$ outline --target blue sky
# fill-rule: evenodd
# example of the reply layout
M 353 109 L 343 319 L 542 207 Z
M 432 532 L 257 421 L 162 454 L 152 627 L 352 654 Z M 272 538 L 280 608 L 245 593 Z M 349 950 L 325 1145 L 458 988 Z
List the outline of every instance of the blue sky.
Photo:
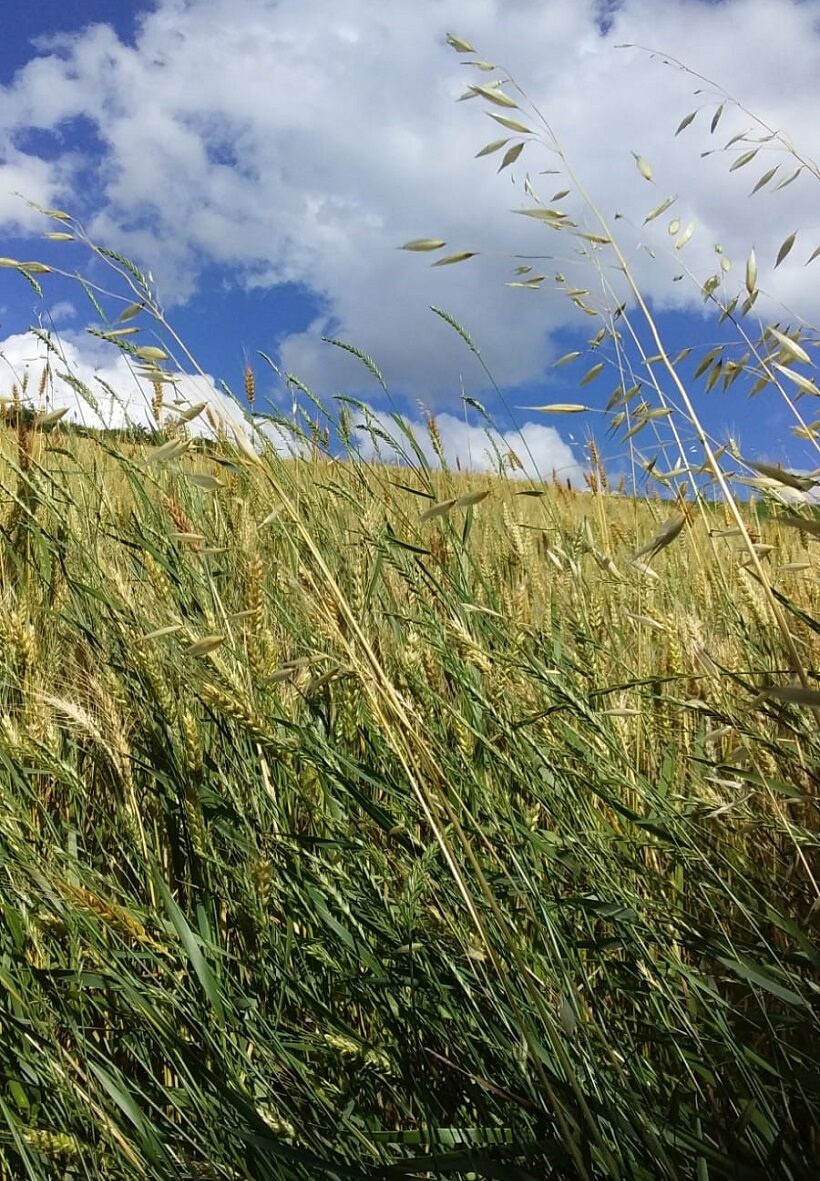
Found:
M 708 129 L 721 96 L 709 87 L 622 42 L 664 49 L 722 85 L 764 123 L 787 135 L 805 159 L 818 156 L 816 114 L 820 92 L 820 4 L 815 0 L 635 0 L 567 5 L 556 0 L 426 0 L 392 7 L 378 0 L 157 0 L 153 3 L 43 0 L 21 9 L 0 50 L 0 256 L 49 262 L 99 282 L 104 272 L 78 245 L 42 241 L 48 229 L 12 192 L 75 213 L 97 242 L 127 254 L 153 273 L 170 320 L 211 379 L 239 390 L 245 356 L 252 358 L 263 397 L 285 406 L 283 392 L 255 355 L 261 348 L 323 396 L 352 393 L 383 413 L 389 405 L 361 365 L 320 339 L 335 336 L 369 352 L 386 375 L 394 401 L 415 421 L 428 409 L 441 415 L 450 456 L 480 464 L 480 432 L 465 427 L 463 393 L 484 403 L 504 433 L 521 425 L 541 468 L 576 472 L 591 429 L 615 472 L 623 469 L 626 444 L 607 435 L 602 413 L 559 417 L 515 408 L 567 401 L 602 409 L 620 380 L 612 342 L 589 346 L 603 321 L 584 314 L 565 296 L 568 286 L 589 291 L 581 300 L 602 312 L 626 294 L 609 250 L 511 213 L 540 201 L 559 205 L 581 232 L 599 229 L 578 195 L 577 177 L 605 214 L 650 301 L 669 354 L 693 347 L 680 371 L 703 422 L 718 442 L 735 437 L 745 458 L 817 468 L 816 447 L 794 436 L 793 384 L 785 377 L 750 400 L 746 378 L 707 393 L 693 368 L 714 344 L 739 340 L 730 323 L 718 328 L 699 291 L 708 275 L 720 273 L 724 300 L 742 290 L 747 256 L 755 248 L 761 295 L 741 327 L 753 339 L 769 324 L 816 324 L 820 310 L 820 262 L 804 265 L 820 238 L 814 178 L 808 168 L 787 189 L 774 189 L 795 167 L 779 141 L 729 140 L 738 133 L 761 135 L 750 115 L 727 103 L 715 133 Z M 0 268 L 0 347 L 7 361 L 1 383 L 38 364 L 29 325 L 53 323 L 79 376 L 135 381 L 84 329 L 98 321 L 77 286 L 46 275 L 44 304 L 13 270 Z M 470 68 L 443 40 L 447 30 L 472 41 L 481 56 L 504 62 L 548 119 L 576 176 L 547 148 L 530 141 L 519 159 L 498 174 L 503 152 L 474 159 L 483 144 L 511 133 L 487 117 L 506 111 L 483 100 L 456 102 L 469 84 L 486 84 L 499 75 Z M 504 394 L 503 404 L 458 336 L 428 309 L 434 303 L 466 326 Z M 643 378 L 637 342 L 649 356 L 657 351 L 627 298 L 637 344 L 621 321 L 622 347 Z M 546 277 L 538 291 L 510 288 L 516 256 Z M 397 251 L 403 241 L 440 236 L 448 245 L 438 255 Z M 455 266 L 432 268 L 435 258 L 464 249 L 479 255 Z M 644 228 L 645 214 L 673 194 L 676 203 Z M 797 229 L 795 247 L 775 270 L 778 246 Z M 658 451 L 648 427 L 636 441 L 646 458 Z M 796 407 L 809 423 L 819 416 L 808 395 Z M 753 198 L 748 194 L 766 168 L 779 171 Z M 598 360 L 605 368 L 588 386 L 578 383 Z M 577 349 L 578 361 L 555 369 L 555 358 Z M 533 114 L 523 99 L 515 117 L 532 126 Z M 730 172 L 730 165 L 757 146 L 758 156 Z M 676 138 L 675 127 L 692 110 L 696 120 Z M 651 164 L 651 181 L 636 167 L 636 153 Z

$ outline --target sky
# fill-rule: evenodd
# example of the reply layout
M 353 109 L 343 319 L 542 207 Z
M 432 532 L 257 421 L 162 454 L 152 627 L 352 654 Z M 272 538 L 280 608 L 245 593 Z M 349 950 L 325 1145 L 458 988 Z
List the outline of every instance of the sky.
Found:
M 679 372 L 704 425 L 718 443 L 736 439 L 743 457 L 811 471 L 819 465 L 814 445 L 793 435 L 796 385 L 786 377 L 749 399 L 750 378 L 707 392 L 694 367 L 716 344 L 733 340 L 737 359 L 746 348 L 731 323 L 719 326 L 700 289 L 717 272 L 724 301 L 743 291 L 747 257 L 755 249 L 760 296 L 740 327 L 753 340 L 765 326 L 804 327 L 820 319 L 820 259 L 805 265 L 820 240 L 820 214 L 810 167 L 780 190 L 797 165 L 779 139 L 730 141 L 741 132 L 760 139 L 762 123 L 782 134 L 804 161 L 820 156 L 820 0 L 413 0 L 40 0 L 36 6 L 5 0 L 15 13 L 0 44 L 0 257 L 44 262 L 104 286 L 111 278 L 81 244 L 44 240 L 56 227 L 20 198 L 72 212 L 94 242 L 132 258 L 153 276 L 165 313 L 205 375 L 179 389 L 223 405 L 221 382 L 240 392 L 244 364 L 254 364 L 259 407 L 290 411 L 292 394 L 258 355 L 259 349 L 326 401 L 341 393 L 364 401 L 380 423 L 396 407 L 422 430 L 427 413 L 436 413 L 449 460 L 478 468 L 489 465 L 478 401 L 529 468 L 579 478 L 592 432 L 613 476 L 628 469 L 628 443 L 608 433 L 603 410 L 620 380 L 619 353 L 648 375 L 636 349 L 658 353 L 608 246 L 578 236 L 601 231 L 582 190 L 606 218 L 651 309 L 668 354 L 692 347 Z M 37 324 L 58 331 L 65 364 L 86 384 L 101 391 L 100 378 L 124 393 L 134 418 L 148 416 L 146 391 L 119 353 L 86 331 L 102 324 L 77 282 L 45 274 L 42 301 L 15 269 L 0 267 L 0 396 L 29 368 L 35 394 L 44 348 L 28 329 Z M 471 59 L 501 63 L 526 93 L 515 110 L 464 93 L 508 75 L 471 67 Z M 501 114 L 537 128 L 534 104 L 561 145 L 561 155 L 530 135 L 520 157 L 499 170 L 506 150 L 522 138 L 488 116 Z M 599 313 L 625 300 L 637 340 L 620 320 L 621 342 L 592 343 L 604 322 L 576 306 L 566 289 Z M 96 422 L 87 404 L 55 377 L 47 396 L 79 418 Z M 540 204 L 564 212 L 575 233 L 515 213 Z M 322 337 L 352 344 L 371 356 L 387 381 L 388 394 L 360 362 Z M 644 457 L 654 456 L 661 419 L 633 441 Z M 447 242 L 437 253 L 401 251 L 401 244 L 423 237 Z M 579 402 L 591 411 L 569 416 L 525 408 Z M 443 309 L 468 331 L 474 350 L 430 306 Z M 457 53 L 446 42 L 448 32 L 471 43 L 477 53 Z M 807 422 L 818 418 L 809 393 L 795 405 Z M 441 268 L 430 264 L 462 250 L 475 256 Z M 676 203 L 645 226 L 645 215 L 673 195 Z M 797 230 L 794 247 L 775 269 L 779 246 Z M 712 133 L 721 89 L 744 106 L 728 101 Z M 484 144 L 509 137 L 501 150 L 476 159 Z M 663 62 L 668 53 L 712 83 Z M 778 166 L 772 180 L 750 195 L 761 175 Z M 543 274 L 535 289 L 507 286 Z M 580 381 L 600 361 L 604 367 L 588 385 Z M 146 324 L 138 343 L 158 343 Z M 555 367 L 569 351 L 581 356 Z

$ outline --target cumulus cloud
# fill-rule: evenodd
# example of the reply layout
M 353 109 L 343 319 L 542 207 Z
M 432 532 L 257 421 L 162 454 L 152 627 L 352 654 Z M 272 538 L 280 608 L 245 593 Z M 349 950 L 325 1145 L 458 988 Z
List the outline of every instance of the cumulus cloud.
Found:
M 35 203 L 47 208 L 60 204 L 62 200 L 70 200 L 72 193 L 72 179 L 75 162 L 70 154 L 61 160 L 46 160 L 16 149 L 7 127 L 3 146 L 3 120 L 0 114 L 0 226 L 5 232 L 32 233 L 42 229 L 43 216 L 28 203 Z M 0 87 L 0 110 L 2 110 L 2 87 Z
M 68 419 L 94 429 L 121 428 L 129 424 L 149 427 L 155 424 L 152 407 L 153 386 L 138 374 L 124 355 L 112 353 L 110 345 L 79 334 L 65 333 L 51 337 L 51 349 L 33 332 L 10 335 L 0 342 L 0 389 L 7 400 L 13 387 L 25 391 L 24 404 L 32 408 L 50 411 L 66 407 Z M 166 408 L 173 414 L 173 404 L 182 411 L 201 402 L 207 403 L 220 420 L 229 425 L 243 426 L 244 415 L 240 407 L 217 388 L 211 375 L 171 374 L 176 384 L 164 386 Z M 194 429 L 208 430 L 204 419 Z
M 51 350 L 40 336 L 27 332 L 0 340 L 0 363 L 5 371 L 0 387 L 6 400 L 14 384 L 22 392 L 25 406 L 44 411 L 66 408 L 68 420 L 96 429 L 140 425 L 153 428 L 153 385 L 137 373 L 127 357 L 116 354 L 103 342 L 72 332 L 51 335 Z M 435 420 L 445 461 L 453 468 L 475 472 L 504 471 L 532 479 L 550 479 L 553 474 L 578 486 L 582 483 L 582 470 L 571 448 L 554 428 L 527 421 L 520 430 L 503 432 L 442 413 Z M 303 418 L 294 404 L 292 425 L 280 414 L 281 425 L 259 415 L 253 424 L 241 406 L 221 391 L 212 376 L 171 371 L 174 384 L 165 386 L 165 421 L 203 402 L 214 416 L 202 414 L 189 424 L 193 433 L 214 434 L 214 425 L 259 447 L 264 439 L 282 453 L 307 455 Z M 354 447 L 363 458 L 403 463 L 406 458 L 386 440 L 390 436 L 406 446 L 406 439 L 385 412 L 361 402 L 365 409 L 353 415 Z M 428 422 L 408 416 L 403 421 L 432 466 L 440 465 L 430 437 Z
M 351 372 L 349 358 L 320 344 L 321 335 L 342 336 L 373 355 L 393 385 L 447 402 L 460 376 L 476 391 L 486 383 L 482 368 L 455 333 L 428 311 L 431 303 L 445 308 L 468 328 L 498 381 L 509 386 L 541 379 L 552 352 L 551 334 L 562 326 L 592 323 L 548 283 L 540 292 L 507 289 L 511 253 L 544 255 L 542 273 L 575 275 L 577 241 L 508 212 L 530 201 L 509 183 L 528 174 L 543 200 L 568 187 L 562 207 L 582 225 L 595 229 L 560 158 L 533 144 L 513 167 L 496 175 L 494 160 L 473 160 L 479 147 L 503 133 L 476 102 L 455 102 L 467 83 L 493 77 L 464 67 L 442 40 L 451 28 L 513 71 L 555 128 L 574 171 L 609 216 L 617 210 L 624 249 L 646 291 L 665 306 L 700 307 L 699 284 L 716 269 L 715 242 L 735 261 L 726 282 L 741 286 L 744 258 L 754 244 L 764 291 L 810 318 L 820 312 L 820 289 L 803 263 L 815 244 L 808 232 L 778 271 L 771 270 L 779 244 L 798 225 L 817 231 L 814 194 L 805 176 L 781 191 L 746 196 L 763 169 L 780 162 L 783 179 L 791 165 L 771 142 L 741 171 L 727 171 L 743 146 L 701 158 L 751 122 L 729 106 L 714 136 L 708 128 L 720 97 L 701 82 L 618 43 L 651 41 L 722 85 L 809 154 L 816 149 L 820 54 L 816 4 L 793 0 L 619 0 L 485 0 L 471 5 L 445 0 L 386 6 L 379 0 L 243 0 L 239 20 L 235 0 L 157 0 L 138 25 L 134 46 L 124 44 L 105 24 L 51 40 L 0 94 L 0 131 L 7 143 L 0 181 L 0 222 L 33 223 L 5 194 L 12 187 L 45 202 L 88 199 L 76 150 L 41 159 L 19 148 L 26 130 L 68 134 L 77 119 L 95 129 L 94 174 L 100 186 L 87 211 L 90 230 L 152 269 L 167 300 L 196 297 L 199 274 L 207 265 L 223 265 L 248 287 L 297 282 L 312 292 L 321 311 L 309 329 L 279 342 L 282 364 L 322 391 L 338 386 Z M 490 252 L 457 266 L 431 270 L 428 257 L 396 252 L 401 241 L 429 234 L 443 237 L 455 248 Z M 684 251 L 676 253 L 664 217 L 648 228 L 644 250 L 640 227 L 649 209 L 676 192 L 675 216 L 698 227 Z M 591 300 L 619 278 L 606 249 L 595 251 L 600 263 Z M 633 151 L 651 162 L 655 183 L 647 183 L 635 167 Z M 682 115 L 700 110 L 686 134 L 672 135 Z M 686 268 L 698 282 L 672 282 Z
M 407 431 L 411 433 L 418 448 L 433 468 L 440 466 L 440 458 L 431 438 L 431 428 L 437 433 L 440 450 L 448 467 L 462 471 L 503 473 L 536 481 L 549 480 L 555 477 L 579 487 L 583 485 L 583 470 L 571 448 L 561 437 L 555 428 L 528 421 L 517 430 L 503 432 L 487 424 L 479 425 L 445 412 L 431 419 L 423 420 L 407 416 L 403 418 L 404 431 L 398 430 L 393 420 L 369 406 L 366 413 L 354 415 L 353 424 L 359 438 L 357 449 L 364 458 L 399 463 L 414 460 L 412 445 L 408 446 Z

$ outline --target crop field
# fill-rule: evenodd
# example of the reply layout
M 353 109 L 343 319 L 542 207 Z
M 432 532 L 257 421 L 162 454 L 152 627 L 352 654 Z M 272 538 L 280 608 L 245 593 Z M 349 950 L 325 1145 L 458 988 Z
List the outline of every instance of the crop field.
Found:
M 326 457 L 304 460 L 177 436 L 177 448 L 91 437 L 23 418 L 2 428 L 2 718 L 1 736 L 3 1161 L 6 1174 L 35 1177 L 540 1176 L 808 1176 L 817 1097 L 813 1056 L 811 923 L 815 899 L 817 731 L 812 709 L 782 689 L 791 655 L 726 512 L 704 502 L 673 505 L 563 487 Z M 817 667 L 818 627 L 811 614 L 819 562 L 812 533 L 745 506 L 792 640 L 807 667 Z

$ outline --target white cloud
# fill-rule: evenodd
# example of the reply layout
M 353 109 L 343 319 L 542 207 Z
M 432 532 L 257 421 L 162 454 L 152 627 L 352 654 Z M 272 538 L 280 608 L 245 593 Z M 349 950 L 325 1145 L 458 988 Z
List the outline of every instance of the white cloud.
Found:
M 555 428 L 532 422 L 525 422 L 519 430 L 503 432 L 468 422 L 447 412 L 434 417 L 444 457 L 449 468 L 477 472 L 503 472 L 516 477 L 549 481 L 554 473 L 562 481 L 570 480 L 577 489 L 583 486 L 583 471 L 572 450 Z M 364 458 L 380 458 L 387 462 L 401 461 L 401 451 L 412 459 L 412 449 L 395 424 L 385 414 L 371 409 L 367 416 L 356 415 L 354 421 L 359 440 L 358 449 Z M 440 464 L 431 440 L 428 422 L 408 417 L 404 419 L 405 427 L 411 431 L 420 449 L 433 467 Z M 385 434 L 396 441 L 397 447 L 392 447 L 384 438 Z M 509 461 L 512 452 L 513 464 Z
M 63 199 L 70 199 L 73 162 L 70 156 L 60 161 L 49 161 L 18 151 L 9 143 L 3 151 L 0 137 L 0 226 L 4 231 L 24 234 L 43 231 L 43 217 L 27 202 L 33 202 L 47 208 L 59 205 Z M 2 136 L 2 120 L 0 116 L 0 136 Z
M 74 304 L 68 300 L 61 300 L 52 305 L 49 309 L 51 320 L 55 323 L 75 318 L 77 314 L 77 310 Z
M 763 288 L 810 319 L 820 314 L 820 287 L 803 262 L 820 237 L 813 191 L 807 176 L 780 192 L 745 196 L 774 155 L 770 143 L 749 166 L 729 175 L 730 154 L 699 158 L 749 123 L 729 108 L 714 137 L 707 130 L 717 99 L 707 91 L 692 99 L 698 81 L 617 43 L 650 40 L 721 84 L 808 154 L 816 151 L 820 55 L 816 4 L 789 0 L 629 0 L 607 5 L 613 25 L 604 37 L 596 23 L 603 6 L 593 0 L 424 0 L 388 7 L 378 0 L 156 0 L 155 9 L 143 17 L 133 49 L 103 25 L 49 43 L 0 95 L 0 130 L 58 129 L 79 115 L 91 120 L 106 150 L 90 229 L 152 268 L 167 299 L 195 296 L 198 268 L 209 262 L 226 264 L 248 286 L 298 281 L 315 294 L 323 311 L 309 330 L 280 341 L 283 364 L 323 393 L 360 374 L 349 357 L 320 343 L 322 333 L 341 337 L 372 354 L 392 384 L 441 399 L 457 387 L 460 373 L 474 392 L 485 384 L 484 372 L 456 334 L 427 310 L 431 303 L 447 309 L 469 330 L 498 381 L 508 386 L 540 378 L 551 353 L 549 333 L 569 323 L 589 325 L 560 293 L 507 290 L 510 262 L 494 255 L 431 271 L 428 257 L 397 253 L 396 245 L 413 236 L 440 234 L 455 248 L 552 254 L 542 273 L 576 277 L 572 240 L 507 212 L 528 202 L 509 182 L 527 167 L 543 199 L 575 183 L 538 173 L 561 163 L 535 146 L 498 177 L 493 160 L 473 160 L 479 146 L 503 134 L 476 102 L 455 103 L 466 83 L 491 77 L 464 68 L 442 38 L 451 29 L 511 68 L 553 124 L 579 177 L 607 214 L 620 210 L 622 242 L 644 288 L 662 303 L 700 307 L 699 284 L 715 269 L 717 240 L 736 264 L 728 282 L 742 284 L 743 259 L 755 244 Z M 12 149 L 0 171 L 0 222 L 28 217 L 4 195 L 13 186 L 44 202 L 72 203 L 65 190 L 79 163 L 73 155 L 44 162 Z M 658 258 L 638 249 L 645 212 L 673 192 L 681 195 L 675 214 L 698 227 L 688 247 L 676 256 L 662 217 L 647 233 Z M 778 244 L 798 225 L 805 228 L 790 260 L 771 271 Z M 647 184 L 634 166 L 633 150 L 651 162 L 656 184 Z M 672 136 L 681 116 L 703 106 L 693 125 L 677 139 Z M 684 263 L 698 276 L 696 285 L 671 282 Z M 606 278 L 616 281 L 608 253 L 596 251 Z M 572 216 L 581 209 L 572 195 L 563 203 Z
M 48 411 L 66 407 L 68 420 L 94 428 L 117 428 L 129 424 L 153 427 L 153 386 L 136 373 L 125 356 L 114 354 L 106 343 L 71 332 L 50 336 L 55 351 L 49 351 L 41 338 L 28 331 L 0 341 L 0 363 L 6 370 L 5 390 L 16 384 L 24 393 L 24 405 Z M 449 466 L 477 472 L 505 470 L 515 476 L 550 479 L 554 471 L 561 480 L 570 479 L 577 488 L 582 485 L 582 470 L 572 450 L 554 428 L 531 422 L 514 431 L 489 430 L 446 413 L 435 417 L 443 452 Z M 218 389 L 212 376 L 172 373 L 177 385 L 165 387 L 164 421 L 172 420 L 177 413 L 205 401 L 232 438 L 238 432 L 258 446 L 263 437 L 282 453 L 307 454 L 310 449 L 303 436 L 305 425 L 297 415 L 293 431 L 259 417 L 253 430 L 242 408 Z M 353 415 L 354 445 L 363 458 L 402 462 L 401 456 L 383 437 L 386 432 L 406 447 L 406 441 L 385 413 L 364 403 L 367 412 Z M 432 466 L 440 466 L 425 421 L 408 417 L 403 420 Z M 194 433 L 213 434 L 209 418 L 203 413 L 189 425 Z M 383 433 L 381 439 L 363 428 L 368 425 Z M 45 371 L 48 376 L 40 396 L 41 380 Z M 509 452 L 516 456 L 516 466 L 509 464 Z
M 0 342 L 0 374 L 5 370 L 2 386 L 6 398 L 13 383 L 21 390 L 25 389 L 24 404 L 36 409 L 52 410 L 67 407 L 69 419 L 92 428 L 119 428 L 127 424 L 154 426 L 152 400 L 154 392 L 150 383 L 138 376 L 125 356 L 112 352 L 110 345 L 69 331 L 50 337 L 55 351 L 49 351 L 42 339 L 30 332 L 10 336 Z M 176 373 L 177 385 L 164 387 L 165 418 L 174 417 L 172 403 L 177 402 L 181 411 L 202 401 L 207 403 L 222 421 L 241 426 L 244 420 L 242 409 L 218 389 L 210 375 L 189 375 Z M 208 433 L 205 417 L 192 424 L 192 428 Z M 40 391 L 44 371 L 46 379 L 42 397 Z M 75 379 L 74 384 L 64 379 L 66 374 Z

